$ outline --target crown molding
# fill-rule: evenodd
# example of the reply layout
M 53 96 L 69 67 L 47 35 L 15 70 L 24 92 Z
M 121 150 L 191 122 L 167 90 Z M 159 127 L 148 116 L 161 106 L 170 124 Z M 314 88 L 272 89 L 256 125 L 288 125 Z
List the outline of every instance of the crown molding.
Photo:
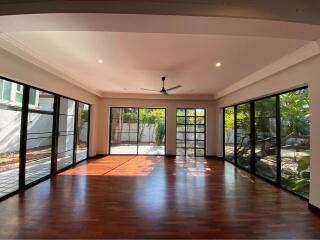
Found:
M 7 51 L 40 68 L 68 82 L 75 86 L 80 88 L 97 96 L 101 97 L 101 92 L 91 88 L 90 86 L 82 84 L 82 83 L 76 80 L 76 77 L 65 73 L 66 71 L 65 67 L 42 55 L 32 50 L 22 43 L 13 37 L 6 33 L 0 33 L 0 47 Z
M 157 100 L 176 100 L 197 101 L 213 101 L 214 99 L 214 95 L 190 94 L 178 95 L 171 95 L 167 96 L 160 94 L 145 94 L 129 93 L 117 92 L 119 93 L 113 92 L 104 92 L 101 97 L 105 99 L 136 99 Z
M 102 13 L 125 14 L 141 14 L 164 15 L 199 16 L 216 17 L 234 17 L 256 19 L 263 19 L 314 24 L 320 24 L 319 5 L 319 0 L 261 0 L 257 1 L 239 0 L 174 0 L 167 1 L 161 0 L 92 0 L 61 0 L 57 1 L 47 0 L 21 0 L 17 1 L 9 0 L 2 0 L 0 4 L 0 15 L 38 14 L 49 13 Z
M 18 15 L 0 16 L 0 32 L 15 32 L 44 31 L 87 31 L 110 32 L 152 33 L 192 34 L 218 35 L 239 36 L 265 37 L 305 40 L 312 41 L 320 37 L 320 25 L 257 19 L 222 17 L 185 16 L 163 15 L 127 14 L 77 13 L 52 13 L 50 14 L 36 14 Z
M 289 54 L 279 59 L 259 70 L 253 73 L 233 84 L 221 91 L 216 94 L 214 100 L 216 100 L 241 89 L 253 84 L 262 80 L 277 73 L 295 65 L 308 59 L 320 54 L 320 39 L 309 43 Z

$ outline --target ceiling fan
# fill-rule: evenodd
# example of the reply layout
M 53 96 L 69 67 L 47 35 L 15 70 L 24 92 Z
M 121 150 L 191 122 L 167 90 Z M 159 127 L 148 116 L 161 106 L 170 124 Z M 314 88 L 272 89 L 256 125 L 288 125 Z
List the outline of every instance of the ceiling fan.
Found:
M 177 86 L 166 89 L 164 86 L 164 84 L 166 79 L 165 75 L 163 78 L 162 76 L 162 89 L 160 91 L 152 89 L 140 88 L 143 90 L 148 91 L 159 92 L 164 95 L 170 95 L 167 92 L 177 89 L 183 86 L 179 85 L 177 85 Z

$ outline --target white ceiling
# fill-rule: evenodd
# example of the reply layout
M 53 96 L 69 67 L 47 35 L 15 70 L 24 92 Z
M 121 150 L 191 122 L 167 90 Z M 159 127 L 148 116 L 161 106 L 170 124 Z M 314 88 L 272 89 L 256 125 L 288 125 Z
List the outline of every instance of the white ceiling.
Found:
M 295 38 L 256 36 L 221 34 L 196 34 L 170 33 L 158 32 L 156 28 L 154 33 L 87 31 L 28 31 L 8 32 L 1 35 L 28 54 L 38 59 L 73 81 L 75 83 L 100 95 L 105 95 L 111 93 L 148 93 L 139 88 L 161 89 L 161 76 L 166 75 L 168 78 L 166 84 L 168 88 L 178 84 L 184 86 L 175 91 L 173 95 L 214 95 L 270 64 L 300 48 L 309 43 L 311 39 L 306 39 L 306 34 L 300 39 Z M 215 62 L 222 61 L 222 67 L 216 69 Z M 103 59 L 103 64 L 98 63 L 97 59 Z M 152 21 L 149 21 L 148 27 L 152 26 Z M 308 37 L 314 39 L 314 34 Z

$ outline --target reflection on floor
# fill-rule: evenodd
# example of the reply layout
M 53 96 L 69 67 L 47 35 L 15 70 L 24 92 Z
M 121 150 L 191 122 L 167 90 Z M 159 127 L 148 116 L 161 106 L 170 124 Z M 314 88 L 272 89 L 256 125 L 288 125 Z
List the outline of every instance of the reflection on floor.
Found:
M 49 175 L 51 170 L 51 158 L 44 158 L 37 161 L 34 161 L 30 163 L 27 163 L 26 168 L 26 177 L 25 181 L 27 185 L 37 180 Z M 4 196 L 17 190 L 18 190 L 19 180 L 19 170 L 17 167 L 16 169 L 8 170 L 0 173 L 0 197 Z M 79 152 L 77 154 L 77 159 L 86 159 L 86 151 Z M 69 166 L 64 163 L 68 163 L 68 161 L 64 161 L 64 158 L 61 158 L 58 162 L 62 168 Z M 60 160 L 64 164 L 62 165 L 60 164 Z
M 4 201 L 0 202 L 0 238 L 93 238 L 196 238 L 237 238 L 248 239 L 295 238 L 299 239 L 320 238 L 320 218 L 308 210 L 307 203 L 294 195 L 273 186 L 229 164 L 217 159 L 199 158 L 140 156 L 106 156 L 82 164 Z
M 178 168 L 183 168 L 189 176 L 208 176 L 211 172 L 211 168 L 207 166 L 207 160 L 203 157 L 199 157 L 195 158 L 191 157 L 182 157 L 178 156 L 180 157 L 176 157 L 175 163 Z

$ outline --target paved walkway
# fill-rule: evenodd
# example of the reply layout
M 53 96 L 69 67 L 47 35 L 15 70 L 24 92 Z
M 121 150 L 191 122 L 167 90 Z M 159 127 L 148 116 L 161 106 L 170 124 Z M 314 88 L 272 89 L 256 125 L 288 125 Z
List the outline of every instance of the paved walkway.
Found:
M 150 145 L 139 145 L 138 150 L 138 154 L 145 155 L 164 155 L 165 153 L 165 148 L 164 146 Z M 112 146 L 110 150 L 110 153 L 113 154 L 137 154 L 137 145 L 121 145 L 119 146 Z
M 26 169 L 26 184 L 28 184 L 49 175 L 51 170 L 51 158 L 45 158 L 38 161 L 27 164 Z M 14 191 L 18 190 L 19 180 L 19 168 L 6 171 L 0 173 L 0 197 L 4 196 Z M 68 166 L 72 164 L 72 157 L 68 156 L 58 160 L 58 170 Z M 82 151 L 77 153 L 77 159 L 86 159 L 86 151 Z

